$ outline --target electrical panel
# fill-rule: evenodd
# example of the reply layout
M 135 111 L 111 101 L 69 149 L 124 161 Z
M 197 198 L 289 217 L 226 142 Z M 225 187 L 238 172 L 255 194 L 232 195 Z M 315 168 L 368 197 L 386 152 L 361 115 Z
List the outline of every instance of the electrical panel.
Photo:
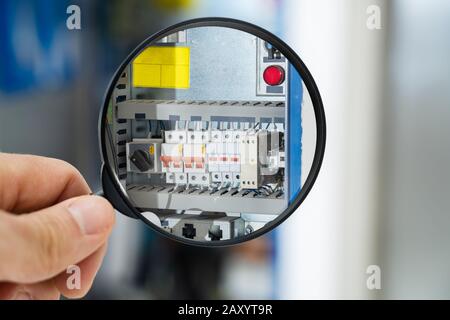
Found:
M 227 34 L 231 43 L 242 44 L 250 54 L 235 60 L 225 61 L 215 69 L 208 59 L 218 55 L 200 39 L 196 39 L 196 33 L 186 30 L 181 36 L 161 40 L 161 49 L 151 48 L 126 71 L 121 80 L 125 84 L 115 91 L 113 114 L 114 122 L 112 139 L 116 147 L 116 169 L 129 197 L 140 210 L 156 213 L 164 230 L 184 238 L 205 241 L 214 241 L 230 239 L 253 232 L 282 213 L 288 204 L 286 193 L 288 179 L 285 164 L 289 78 L 287 61 L 278 51 L 248 34 L 248 39 L 235 40 Z M 183 68 L 182 81 L 167 78 L 170 69 L 163 69 L 157 78 L 154 73 L 159 65 L 165 67 L 165 55 L 178 55 L 176 68 Z M 223 71 L 229 73 L 239 68 L 250 70 L 239 78 L 229 85 L 222 95 L 218 87 Z M 151 60 L 151 53 L 162 53 L 155 61 Z M 174 39 L 172 45 L 177 51 L 171 51 L 167 43 Z M 146 72 L 152 68 L 152 78 L 146 78 Z M 214 70 L 199 70 L 204 65 Z M 225 79 L 220 83 L 229 83 L 229 79 Z

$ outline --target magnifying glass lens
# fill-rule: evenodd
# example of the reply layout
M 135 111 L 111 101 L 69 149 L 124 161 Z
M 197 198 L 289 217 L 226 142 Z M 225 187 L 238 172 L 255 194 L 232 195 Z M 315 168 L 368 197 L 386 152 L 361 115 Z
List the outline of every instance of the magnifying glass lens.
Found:
M 298 68 L 299 61 L 292 61 L 285 54 L 287 50 L 252 33 L 224 26 L 188 26 L 148 41 L 139 47 L 121 68 L 110 88 L 103 115 L 102 138 L 106 171 L 111 176 L 110 182 L 129 213 L 141 219 L 154 229 L 174 239 L 193 244 L 211 245 L 238 243 L 267 232 L 295 210 L 305 182 L 311 178 L 311 170 L 317 151 L 317 131 L 314 104 Z

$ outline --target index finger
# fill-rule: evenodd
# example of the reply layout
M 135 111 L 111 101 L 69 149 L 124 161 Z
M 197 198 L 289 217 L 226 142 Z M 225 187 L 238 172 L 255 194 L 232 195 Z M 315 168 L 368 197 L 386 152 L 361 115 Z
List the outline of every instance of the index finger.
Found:
M 61 160 L 36 156 L 0 153 L 0 209 L 11 212 L 20 213 L 35 211 L 48 207 L 70 198 L 89 194 L 91 192 L 89 187 L 84 179 L 76 168 L 69 164 Z

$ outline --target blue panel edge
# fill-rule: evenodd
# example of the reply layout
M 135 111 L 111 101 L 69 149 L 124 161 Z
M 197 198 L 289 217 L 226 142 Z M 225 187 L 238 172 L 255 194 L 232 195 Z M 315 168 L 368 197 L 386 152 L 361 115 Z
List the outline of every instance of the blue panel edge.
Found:
M 288 113 L 288 136 L 289 152 L 287 153 L 288 173 L 289 180 L 288 187 L 289 203 L 291 203 L 299 193 L 301 189 L 301 177 L 302 137 L 302 109 L 303 89 L 302 80 L 295 68 L 289 65 L 289 85 L 288 100 L 289 104 Z
M 286 153 L 287 159 L 286 163 L 288 164 L 286 173 L 289 179 L 288 190 L 289 203 L 291 203 L 299 193 L 301 189 L 301 180 L 302 134 L 302 115 L 303 83 L 301 77 L 294 67 L 289 64 L 289 81 L 288 104 L 288 117 L 287 121 L 288 125 L 288 152 Z M 272 253 L 271 262 L 274 274 L 272 278 L 272 299 L 278 299 L 280 294 L 279 289 L 279 255 L 278 247 L 279 245 L 279 230 L 275 229 L 268 235 L 274 244 Z M 299 137 L 296 139 L 292 138 Z

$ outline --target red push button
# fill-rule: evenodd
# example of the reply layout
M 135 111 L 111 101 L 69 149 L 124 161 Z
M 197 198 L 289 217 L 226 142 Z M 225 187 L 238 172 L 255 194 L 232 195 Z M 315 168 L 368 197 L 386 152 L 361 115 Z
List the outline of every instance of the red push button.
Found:
M 273 65 L 266 68 L 263 74 L 263 78 L 266 83 L 271 86 L 275 86 L 280 85 L 284 82 L 285 78 L 285 73 L 284 69 L 280 66 Z

